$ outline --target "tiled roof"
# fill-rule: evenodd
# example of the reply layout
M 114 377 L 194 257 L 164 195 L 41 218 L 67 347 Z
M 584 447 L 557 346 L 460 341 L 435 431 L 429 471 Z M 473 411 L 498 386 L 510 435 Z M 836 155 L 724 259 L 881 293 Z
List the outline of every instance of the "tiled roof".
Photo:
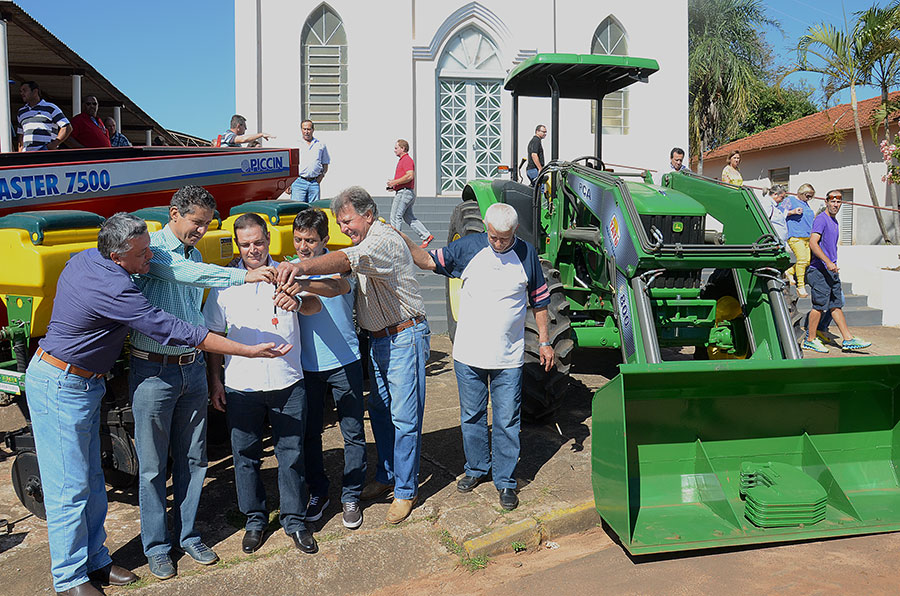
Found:
M 834 130 L 852 131 L 854 127 L 851 106 L 849 102 L 816 113 L 723 145 L 705 154 L 704 159 L 724 158 L 733 150 L 744 152 L 751 152 L 823 138 Z M 863 129 L 863 134 L 868 135 L 868 128 L 872 121 L 872 115 L 882 101 L 878 96 L 870 99 L 858 102 L 860 124 Z M 893 100 L 900 98 L 900 91 L 890 93 L 889 98 Z

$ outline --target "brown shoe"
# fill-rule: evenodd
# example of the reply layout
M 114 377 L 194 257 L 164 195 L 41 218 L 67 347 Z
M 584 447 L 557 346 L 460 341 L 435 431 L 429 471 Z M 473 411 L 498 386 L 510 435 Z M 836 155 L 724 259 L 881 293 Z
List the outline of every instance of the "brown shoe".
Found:
M 417 500 L 417 496 L 410 499 L 394 499 L 385 518 L 388 523 L 397 524 L 406 519 L 410 514 Z
M 384 484 L 376 480 L 374 480 L 365 486 L 361 492 L 360 497 L 360 501 L 370 501 L 386 495 L 394 489 L 393 485 L 388 484 Z
M 103 596 L 103 593 L 96 588 L 89 582 L 85 582 L 62 592 L 57 592 L 57 595 L 62 596 Z
M 111 563 L 105 567 L 88 573 L 89 579 L 103 585 L 123 586 L 134 582 L 140 579 L 134 573 L 120 566 Z

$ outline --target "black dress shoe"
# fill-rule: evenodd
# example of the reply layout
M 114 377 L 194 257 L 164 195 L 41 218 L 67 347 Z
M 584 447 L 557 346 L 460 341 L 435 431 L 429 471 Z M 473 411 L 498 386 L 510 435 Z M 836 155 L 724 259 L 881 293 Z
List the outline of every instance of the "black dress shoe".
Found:
M 311 532 L 307 529 L 301 529 L 290 534 L 296 547 L 300 550 L 308 554 L 315 554 L 318 550 L 318 545 Z
M 250 529 L 252 530 L 246 530 L 242 540 L 242 551 L 247 554 L 250 554 L 256 551 L 263 543 L 264 531 Z
M 103 593 L 97 589 L 89 582 L 85 582 L 62 592 L 57 592 L 57 596 L 103 596 Z
M 471 492 L 475 487 L 481 483 L 485 479 L 482 477 L 475 477 L 467 475 L 458 481 L 457 486 L 457 491 L 464 493 Z
M 519 502 L 518 498 L 514 489 L 510 488 L 506 488 L 499 491 L 499 499 L 501 506 L 504 510 L 513 510 L 518 506 Z
M 124 586 L 134 582 L 139 579 L 137 575 L 130 571 L 120 566 L 111 563 L 105 567 L 93 571 L 88 574 L 89 579 L 102 585 Z

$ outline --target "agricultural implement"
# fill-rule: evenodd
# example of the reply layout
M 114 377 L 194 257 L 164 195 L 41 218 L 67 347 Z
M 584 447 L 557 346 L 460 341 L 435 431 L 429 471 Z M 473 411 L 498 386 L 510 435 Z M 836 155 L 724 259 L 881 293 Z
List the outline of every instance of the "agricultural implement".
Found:
M 781 279 L 791 261 L 751 191 L 689 173 L 668 173 L 657 186 L 646 172 L 614 172 L 601 159 L 602 96 L 642 81 L 658 69 L 656 61 L 622 56 L 539 54 L 514 68 L 504 85 L 512 94 L 513 165 L 517 161 L 518 97 L 533 96 L 551 98 L 552 159 L 540 173 L 543 182 L 532 188 L 513 180 L 469 181 L 451 220 L 449 240 L 484 230 L 481 218 L 488 205 L 501 201 L 515 206 L 520 218 L 519 235 L 537 246 L 551 293 L 551 338 L 561 366 L 547 375 L 537 366 L 538 344 L 533 317 L 526 322 L 526 369 L 522 411 L 534 418 L 547 416 L 563 405 L 573 351 L 607 347 L 622 356 L 618 375 L 594 394 L 592 406 L 592 479 L 596 508 L 630 553 L 643 554 L 900 530 L 900 392 L 900 357 L 866 357 L 802 360 L 797 338 L 799 317 Z M 558 159 L 559 98 L 595 99 L 598 107 L 595 155 L 566 161 Z M 451 333 L 455 327 L 457 285 L 450 281 L 447 304 Z
M 7 164 L 0 173 L 0 249 L 0 299 L 5 307 L 0 315 L 0 399 L 17 402 L 28 420 L 24 394 L 25 369 L 49 323 L 58 277 L 71 255 L 96 246 L 97 234 L 106 216 L 119 211 L 130 211 L 145 220 L 151 233 L 168 223 L 168 203 L 175 190 L 188 183 L 201 184 L 213 192 L 219 208 L 206 235 L 197 246 L 206 262 L 225 265 L 238 253 L 232 242 L 234 220 L 243 213 L 253 212 L 263 216 L 270 233 L 274 258 L 286 257 L 294 252 L 291 239 L 293 218 L 309 205 L 295 202 L 270 200 L 281 193 L 297 173 L 297 151 L 289 149 L 257 150 L 219 150 L 132 148 L 46 152 L 3 155 Z M 117 489 L 129 488 L 137 477 L 137 460 L 133 445 L 134 422 L 129 403 L 124 353 L 107 377 L 107 391 L 101 407 L 101 440 L 102 462 L 107 483 Z M 42 519 L 45 515 L 38 464 L 30 425 L 4 435 L 6 446 L 17 455 L 12 467 L 12 481 L 17 496 L 27 509 Z M 331 220 L 331 248 L 350 245 Z M 49 157 L 70 159 L 62 163 L 48 163 Z M 70 177 L 74 192 L 66 193 Z

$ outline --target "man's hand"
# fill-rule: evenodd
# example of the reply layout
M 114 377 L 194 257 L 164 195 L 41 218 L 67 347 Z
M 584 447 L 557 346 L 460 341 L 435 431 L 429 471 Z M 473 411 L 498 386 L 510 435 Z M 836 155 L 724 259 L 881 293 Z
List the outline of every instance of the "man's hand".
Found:
M 251 346 L 247 346 L 248 350 L 246 357 L 255 358 L 275 358 L 284 356 L 293 348 L 292 344 L 281 344 L 276 346 L 274 342 L 268 342 Z
M 825 262 L 827 270 L 832 272 L 837 273 L 839 270 L 838 266 L 833 262 L 830 259 Z
M 253 283 L 260 282 L 275 283 L 276 275 L 276 269 L 269 266 L 264 266 L 256 269 L 250 270 L 248 272 L 245 279 L 245 283 Z
M 555 352 L 552 346 L 541 346 L 539 352 L 541 365 L 544 367 L 545 371 L 549 372 L 552 367 L 555 366 Z
M 289 293 L 282 291 L 278 291 L 273 298 L 275 306 L 289 312 L 294 312 L 299 308 L 300 304 L 299 300 Z
M 226 401 L 224 385 L 220 382 L 210 384 L 209 398 L 214 409 L 225 412 Z
M 276 284 L 280 289 L 293 284 L 295 276 L 302 275 L 301 268 L 301 263 L 296 264 L 287 262 L 283 262 L 278 265 L 276 273 L 275 280 Z

